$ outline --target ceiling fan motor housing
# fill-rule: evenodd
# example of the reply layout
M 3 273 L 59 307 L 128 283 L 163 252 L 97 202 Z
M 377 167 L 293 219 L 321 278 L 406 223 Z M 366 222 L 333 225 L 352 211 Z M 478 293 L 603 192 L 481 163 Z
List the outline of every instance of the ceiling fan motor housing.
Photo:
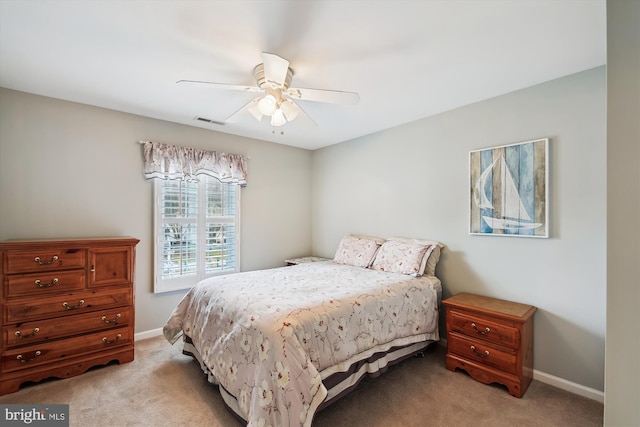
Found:
M 287 69 L 287 73 L 284 81 L 281 86 L 273 83 L 270 84 L 267 80 L 265 76 L 264 67 L 264 63 L 262 63 L 257 65 L 254 69 L 254 75 L 257 82 L 258 88 L 265 89 L 269 87 L 274 89 L 279 87 L 282 91 L 286 91 L 290 86 L 291 81 L 293 76 L 293 70 L 290 68 Z

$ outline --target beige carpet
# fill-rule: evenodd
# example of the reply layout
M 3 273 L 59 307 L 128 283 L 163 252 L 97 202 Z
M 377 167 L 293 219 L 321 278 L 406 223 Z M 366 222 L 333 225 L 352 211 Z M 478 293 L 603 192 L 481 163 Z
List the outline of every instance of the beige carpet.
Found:
M 603 405 L 534 380 L 522 399 L 511 397 L 503 386 L 480 384 L 461 371 L 451 372 L 444 367 L 444 350 L 437 345 L 424 359 L 413 358 L 391 368 L 379 378 L 364 380 L 353 393 L 317 414 L 313 427 L 365 426 L 370 427 L 479 426 L 542 426 L 576 427 L 603 426 Z M 192 358 L 182 355 L 180 342 L 173 347 L 161 337 L 136 342 L 136 361 L 122 365 L 111 365 L 94 369 L 80 376 L 62 380 L 50 380 L 34 385 L 25 386 L 18 392 L 0 397 L 0 404 L 70 404 L 70 427 L 174 426 L 239 427 L 243 425 L 225 408 L 216 386 L 207 383 L 198 365 Z

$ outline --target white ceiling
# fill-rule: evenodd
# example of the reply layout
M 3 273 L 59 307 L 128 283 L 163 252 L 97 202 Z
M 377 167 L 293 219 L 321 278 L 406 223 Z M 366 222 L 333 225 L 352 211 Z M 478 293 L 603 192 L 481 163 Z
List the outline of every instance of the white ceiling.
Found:
M 102 1 L 0 0 L 0 83 L 1 87 L 112 109 L 168 121 L 310 149 L 334 144 L 604 64 L 606 59 L 605 0 L 522 0 L 258 1 Z M 195 116 L 222 122 L 256 94 L 176 84 L 179 79 L 198 80 L 254 86 L 253 67 L 262 62 L 261 53 L 267 51 L 288 59 L 295 74 L 291 86 L 359 92 L 361 103 L 352 106 L 296 101 L 318 126 L 298 119 L 279 128 L 272 128 L 266 117 L 259 123 L 247 112 L 238 123 L 219 125 L 194 121 Z

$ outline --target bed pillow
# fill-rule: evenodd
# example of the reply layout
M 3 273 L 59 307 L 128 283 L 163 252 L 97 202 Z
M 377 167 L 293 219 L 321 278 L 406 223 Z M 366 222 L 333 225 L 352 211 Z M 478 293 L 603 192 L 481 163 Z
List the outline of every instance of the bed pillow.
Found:
M 347 235 L 343 237 L 339 244 L 334 257 L 334 262 L 344 264 L 360 267 L 369 267 L 375 256 L 383 240 L 364 236 Z
M 422 262 L 428 247 L 422 244 L 408 243 L 388 240 L 380 248 L 371 266 L 371 269 L 390 272 L 419 276 Z
M 383 244 L 386 240 L 386 239 L 378 237 L 364 235 L 356 234 L 349 234 L 349 236 L 355 237 L 363 239 L 372 240 L 376 242 L 379 246 Z
M 421 264 L 421 267 L 418 273 L 418 276 L 425 275 L 435 275 L 435 269 L 440 258 L 441 250 L 444 246 L 442 243 L 431 240 L 416 239 L 397 237 L 390 237 L 388 241 L 396 241 L 406 243 L 410 243 L 427 246 L 427 249 Z
M 441 251 L 442 246 L 438 245 L 433 245 L 430 253 L 425 255 L 426 266 L 423 272 L 424 275 L 428 275 L 435 276 L 435 270 L 440 257 Z

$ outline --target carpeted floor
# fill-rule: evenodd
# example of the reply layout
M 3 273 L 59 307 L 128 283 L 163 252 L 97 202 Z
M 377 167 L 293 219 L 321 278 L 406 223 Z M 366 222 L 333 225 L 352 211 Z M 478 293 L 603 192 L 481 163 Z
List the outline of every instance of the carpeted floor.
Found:
M 503 386 L 480 384 L 461 371 L 451 372 L 444 367 L 444 348 L 436 346 L 423 358 L 413 358 L 391 368 L 379 378 L 364 380 L 353 393 L 317 414 L 312 427 L 364 426 L 369 427 L 480 426 L 536 426 L 583 427 L 603 425 L 603 405 L 534 380 L 522 399 L 511 397 Z M 0 397 L 0 404 L 70 404 L 70 427 L 178 426 L 241 427 L 241 423 L 225 407 L 216 387 L 207 382 L 196 361 L 181 354 L 181 343 L 172 346 L 161 337 L 136 342 L 136 361 L 121 365 L 114 364 L 94 369 L 77 377 L 61 380 L 50 380 L 34 385 L 25 386 L 18 392 Z

